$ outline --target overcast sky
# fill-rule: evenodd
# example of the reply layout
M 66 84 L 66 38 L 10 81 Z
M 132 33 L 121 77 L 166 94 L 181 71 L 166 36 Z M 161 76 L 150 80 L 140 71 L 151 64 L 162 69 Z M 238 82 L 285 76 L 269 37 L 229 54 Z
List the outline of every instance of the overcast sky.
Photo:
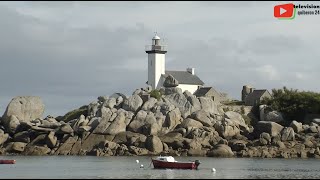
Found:
M 319 76 L 320 78 L 320 15 L 298 16 L 292 20 L 279 20 L 273 17 L 273 7 L 282 2 L 145 2 L 70 2 L 26 2 L 18 1 L 16 2 L 0 2 L 0 116 L 3 114 L 7 105 L 13 97 L 27 95 L 40 96 L 46 107 L 44 115 L 63 115 L 69 111 L 96 100 L 99 95 L 111 95 L 117 91 L 129 95 L 137 88 L 144 87 L 147 80 L 147 55 L 144 50 L 145 46 L 150 44 L 155 30 L 168 46 L 168 52 L 166 56 L 166 70 L 184 70 L 188 67 L 194 67 L 197 75 L 204 81 L 206 86 L 214 86 L 218 91 L 228 93 L 231 98 L 240 99 L 242 86 L 247 84 L 259 89 L 281 88 L 285 86 L 302 90 L 320 91 Z M 320 2 L 308 2 L 311 4 L 320 5 Z

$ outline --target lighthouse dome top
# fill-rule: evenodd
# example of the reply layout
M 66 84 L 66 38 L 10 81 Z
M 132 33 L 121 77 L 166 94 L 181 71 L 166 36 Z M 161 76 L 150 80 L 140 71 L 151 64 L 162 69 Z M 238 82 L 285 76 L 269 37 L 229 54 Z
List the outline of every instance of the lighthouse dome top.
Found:
M 151 39 L 156 40 L 160 40 L 160 37 L 156 35 Z

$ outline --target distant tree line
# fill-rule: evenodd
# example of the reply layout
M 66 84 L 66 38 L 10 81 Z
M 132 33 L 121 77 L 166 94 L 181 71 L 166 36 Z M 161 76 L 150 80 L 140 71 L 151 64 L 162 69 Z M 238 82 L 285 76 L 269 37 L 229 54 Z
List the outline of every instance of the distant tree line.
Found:
M 272 89 L 272 98 L 268 99 L 263 99 L 262 104 L 266 104 L 274 110 L 278 111 L 282 113 L 286 121 L 290 121 L 294 120 L 302 122 L 306 114 L 310 113 L 311 114 L 320 114 L 320 93 L 313 92 L 309 91 L 299 91 L 296 89 L 289 89 L 285 87 L 282 88 L 284 89 Z

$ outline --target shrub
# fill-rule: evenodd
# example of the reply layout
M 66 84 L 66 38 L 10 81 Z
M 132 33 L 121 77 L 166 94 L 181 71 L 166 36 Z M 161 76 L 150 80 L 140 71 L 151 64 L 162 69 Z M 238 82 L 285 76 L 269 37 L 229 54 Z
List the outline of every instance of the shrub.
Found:
M 155 89 L 150 92 L 150 96 L 156 98 L 158 100 L 160 100 L 162 96 L 161 92 L 159 90 Z
M 245 114 L 245 111 L 244 106 L 241 106 L 241 112 L 239 113 L 244 114 Z
M 290 89 L 290 90 L 285 87 L 282 88 L 284 89 L 272 89 L 272 98 L 270 99 L 264 99 L 261 103 L 266 104 L 272 108 L 272 109 L 280 112 L 283 113 L 284 117 L 286 121 L 291 121 L 295 118 L 298 122 L 304 119 L 305 115 L 309 113 L 318 114 L 320 113 L 320 93 L 313 92 L 309 91 L 305 91 L 299 92 L 298 90 Z

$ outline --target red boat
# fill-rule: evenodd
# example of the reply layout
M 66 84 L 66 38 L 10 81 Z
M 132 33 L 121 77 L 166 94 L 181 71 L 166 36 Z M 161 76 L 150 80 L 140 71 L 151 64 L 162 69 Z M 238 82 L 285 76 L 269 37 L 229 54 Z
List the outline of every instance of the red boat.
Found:
M 0 164 L 15 164 L 16 160 L 0 160 Z
M 175 160 L 172 156 L 161 156 L 154 159 L 152 159 L 152 161 L 154 168 L 165 169 L 198 169 L 199 164 L 200 166 L 200 161 L 198 160 L 196 160 L 192 162 L 179 162 Z

